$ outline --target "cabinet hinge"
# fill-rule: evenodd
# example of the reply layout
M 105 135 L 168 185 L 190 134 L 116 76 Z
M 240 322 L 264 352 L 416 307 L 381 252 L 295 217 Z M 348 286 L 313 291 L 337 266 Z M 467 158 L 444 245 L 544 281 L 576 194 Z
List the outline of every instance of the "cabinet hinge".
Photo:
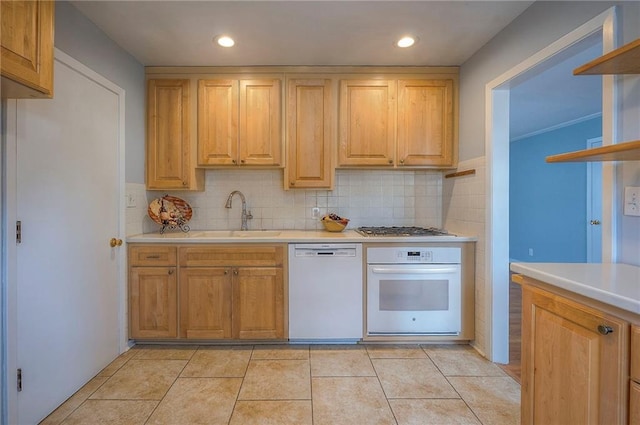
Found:
M 22 370 L 23 369 L 19 368 L 17 370 L 17 391 L 20 392 L 22 391 Z
M 21 243 L 22 236 L 21 221 L 16 221 L 16 243 Z

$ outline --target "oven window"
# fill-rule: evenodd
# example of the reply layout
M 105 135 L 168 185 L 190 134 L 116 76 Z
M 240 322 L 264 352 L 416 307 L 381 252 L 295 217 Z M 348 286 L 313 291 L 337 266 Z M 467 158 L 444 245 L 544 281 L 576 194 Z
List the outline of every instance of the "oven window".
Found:
M 379 282 L 380 286 L 379 297 L 379 307 L 380 311 L 436 311 L 440 310 L 445 311 L 449 309 L 449 280 L 407 280 L 381 279 Z

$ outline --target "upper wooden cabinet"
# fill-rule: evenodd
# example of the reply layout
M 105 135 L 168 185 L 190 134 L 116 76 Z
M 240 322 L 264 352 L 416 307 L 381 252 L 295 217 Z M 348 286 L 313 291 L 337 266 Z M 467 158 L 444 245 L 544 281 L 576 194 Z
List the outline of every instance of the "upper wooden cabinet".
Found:
M 285 174 L 285 189 L 292 188 L 332 188 L 334 171 L 333 156 L 335 141 L 334 125 L 335 121 L 332 99 L 333 83 L 331 79 L 289 79 L 287 87 L 287 134 L 286 141 L 288 152 Z
M 257 79 L 237 80 L 198 80 L 198 166 L 238 165 L 255 166 L 282 166 L 281 93 L 281 79 Z
M 339 166 L 379 166 L 452 168 L 456 164 L 456 116 L 454 107 L 455 83 L 453 79 L 434 78 L 429 79 L 371 80 L 342 80 L 340 89 L 339 158 Z
M 25 1 L 3 0 L 0 3 L 0 19 L 1 23 L 0 40 L 1 51 L 0 68 L 2 79 L 2 98 L 51 98 L 53 93 L 54 41 L 54 1 Z
M 441 80 L 399 80 L 398 85 L 398 126 L 397 153 L 396 160 L 398 165 L 411 166 L 436 166 L 451 167 L 454 163 L 453 80 L 445 79 Z
M 195 157 L 194 153 L 195 141 L 191 135 L 191 126 L 194 118 L 191 112 L 190 103 L 190 79 L 152 79 L 148 81 L 147 94 L 147 189 L 154 190 L 202 190 L 204 185 L 203 171 L 195 169 Z
M 394 162 L 394 157 L 396 125 L 396 82 L 392 80 L 341 80 L 340 85 L 340 106 L 338 163 L 342 166 L 392 166 Z

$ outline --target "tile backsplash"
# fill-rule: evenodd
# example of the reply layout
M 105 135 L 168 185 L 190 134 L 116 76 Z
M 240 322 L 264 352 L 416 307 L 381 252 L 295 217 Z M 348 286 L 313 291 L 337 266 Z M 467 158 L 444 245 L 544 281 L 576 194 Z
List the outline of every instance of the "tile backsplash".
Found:
M 337 170 L 335 190 L 283 190 L 283 170 L 207 170 L 205 192 L 157 191 L 146 191 L 143 184 L 126 183 L 126 196 L 134 196 L 136 206 L 127 208 L 127 235 L 158 231 L 159 226 L 147 216 L 147 205 L 154 199 L 168 193 L 186 200 L 193 207 L 193 216 L 189 224 L 192 230 L 210 229 L 214 230 L 241 229 L 241 198 L 234 196 L 231 210 L 223 207 L 231 190 L 239 190 L 244 194 L 253 217 L 248 223 L 250 229 L 289 229 L 308 230 L 323 229 L 319 219 L 312 217 L 312 207 L 318 207 L 320 216 L 332 212 L 350 219 L 349 228 L 380 225 L 393 226 L 412 225 L 442 227 L 442 173 L 438 171 L 421 171 Z

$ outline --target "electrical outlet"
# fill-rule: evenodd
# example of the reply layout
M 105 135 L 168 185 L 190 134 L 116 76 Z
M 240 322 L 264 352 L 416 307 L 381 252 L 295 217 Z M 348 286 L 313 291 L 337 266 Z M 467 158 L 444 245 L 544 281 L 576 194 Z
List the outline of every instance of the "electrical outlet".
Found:
M 320 208 L 318 207 L 313 207 L 312 210 L 312 218 L 316 219 L 319 218 L 320 212 Z
M 640 216 L 640 187 L 625 187 L 624 200 L 624 215 L 633 216 Z
M 129 208 L 135 208 L 136 206 L 136 201 L 135 197 L 132 193 L 128 193 L 127 195 L 126 193 L 126 207 Z
M 528 254 L 529 256 L 533 256 L 534 255 L 534 251 L 533 248 L 529 248 L 528 250 Z

